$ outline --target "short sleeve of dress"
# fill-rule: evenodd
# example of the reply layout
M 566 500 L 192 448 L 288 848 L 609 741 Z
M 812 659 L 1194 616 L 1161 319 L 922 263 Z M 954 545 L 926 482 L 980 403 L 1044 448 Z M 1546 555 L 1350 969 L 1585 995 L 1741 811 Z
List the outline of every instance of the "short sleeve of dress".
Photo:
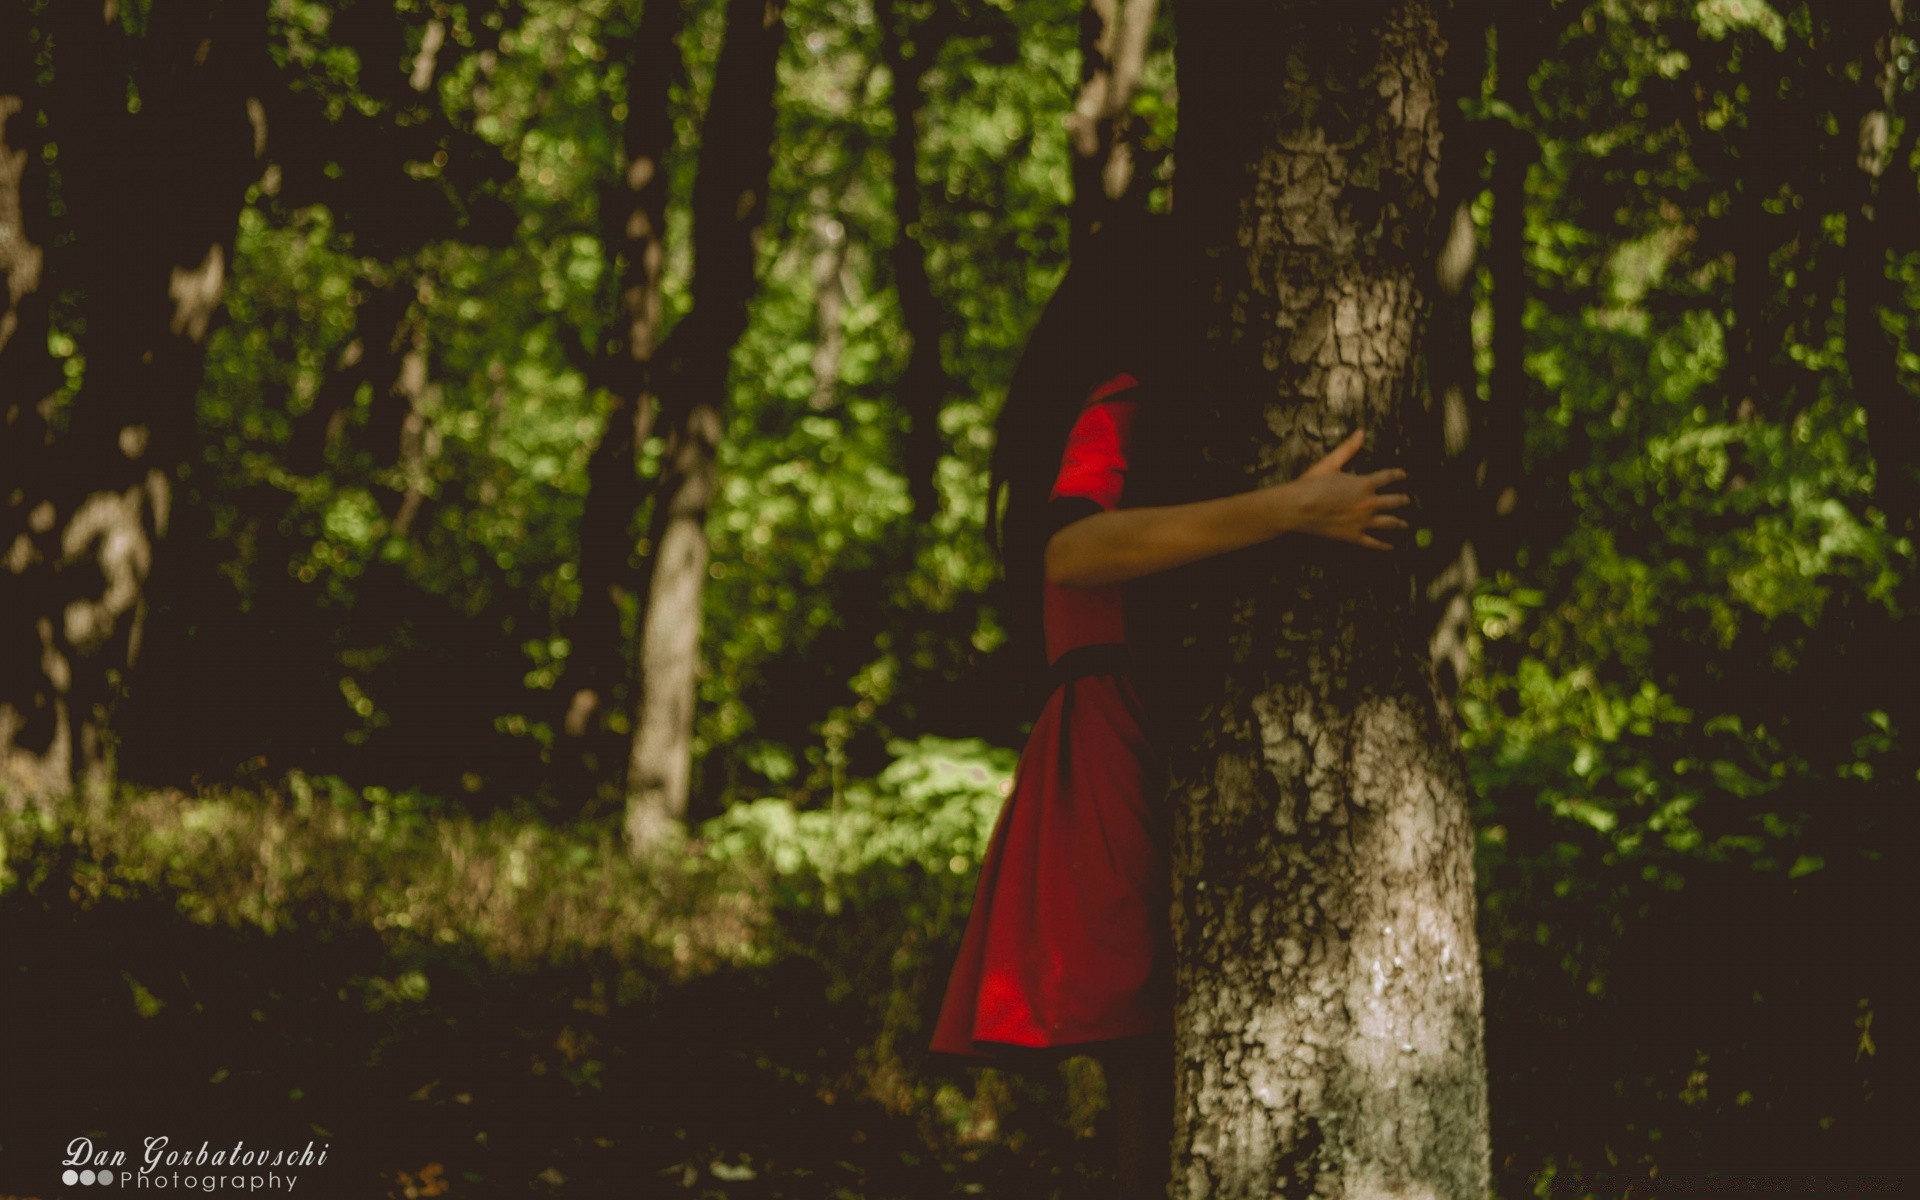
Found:
M 1047 536 L 1078 519 L 1118 506 L 1127 468 L 1127 438 L 1134 406 L 1131 402 L 1105 401 L 1089 404 L 1080 412 L 1066 442 L 1059 471 L 1049 497 L 1044 523 Z

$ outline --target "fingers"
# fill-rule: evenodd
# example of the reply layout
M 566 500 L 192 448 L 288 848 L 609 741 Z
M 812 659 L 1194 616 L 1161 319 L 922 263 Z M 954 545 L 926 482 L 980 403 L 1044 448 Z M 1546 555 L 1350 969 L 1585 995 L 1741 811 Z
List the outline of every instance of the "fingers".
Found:
M 1337 464 L 1343 465 L 1355 455 L 1364 443 L 1365 435 L 1365 430 L 1356 429 L 1341 442 L 1328 457 L 1337 460 Z
M 1310 472 L 1337 471 L 1357 453 L 1364 441 L 1364 430 L 1357 429 L 1312 467 L 1308 469 Z
M 1376 493 L 1371 499 L 1372 505 L 1376 508 L 1396 508 L 1412 503 L 1412 496 L 1406 493 Z
M 1361 477 L 1371 487 L 1378 488 L 1407 478 L 1407 473 L 1404 469 L 1394 468 L 1386 468 Z
M 1368 522 L 1365 528 L 1409 528 L 1409 524 L 1400 518 L 1384 514 L 1374 515 Z M 1360 545 L 1375 549 L 1390 550 L 1396 547 L 1373 537 L 1362 531 L 1356 533 L 1354 540 Z

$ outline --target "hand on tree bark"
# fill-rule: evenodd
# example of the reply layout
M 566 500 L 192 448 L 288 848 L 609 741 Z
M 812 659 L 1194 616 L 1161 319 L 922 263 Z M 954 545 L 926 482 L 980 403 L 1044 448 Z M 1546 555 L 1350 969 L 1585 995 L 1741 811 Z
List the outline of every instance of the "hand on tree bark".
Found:
M 1407 521 L 1380 511 L 1412 502 L 1406 493 L 1381 493 L 1378 488 L 1408 477 L 1404 469 L 1387 468 L 1360 476 L 1341 470 L 1364 443 L 1364 431 L 1356 430 L 1342 443 L 1292 481 L 1273 487 L 1276 498 L 1292 513 L 1287 526 L 1293 530 L 1358 544 L 1380 550 L 1391 550 L 1394 546 L 1368 535 L 1368 529 L 1408 528 Z
M 1406 477 L 1406 471 L 1394 467 L 1360 476 L 1339 470 L 1360 447 L 1362 435 L 1357 432 L 1327 456 L 1288 483 L 1188 504 L 1103 511 L 1071 522 L 1048 539 L 1044 559 L 1047 579 L 1070 586 L 1102 586 L 1129 580 L 1269 540 L 1286 532 L 1305 532 L 1385 550 L 1394 548 L 1366 534 L 1367 529 L 1406 528 L 1407 522 L 1379 511 L 1412 502 L 1406 493 L 1379 493 L 1379 487 Z

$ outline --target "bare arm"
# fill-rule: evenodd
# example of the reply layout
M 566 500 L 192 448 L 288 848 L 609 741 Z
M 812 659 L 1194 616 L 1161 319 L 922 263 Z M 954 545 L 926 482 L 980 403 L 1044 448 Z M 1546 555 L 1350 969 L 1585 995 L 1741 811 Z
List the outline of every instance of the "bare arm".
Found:
M 1109 510 L 1073 522 L 1056 532 L 1045 547 L 1045 576 L 1053 582 L 1074 586 L 1097 586 L 1122 582 L 1265 541 L 1287 532 L 1305 532 L 1385 550 L 1393 547 L 1367 534 L 1367 529 L 1406 528 L 1408 523 L 1381 510 L 1412 502 L 1405 493 L 1379 493 L 1379 487 L 1406 477 L 1406 471 L 1392 467 L 1361 476 L 1339 470 L 1361 446 L 1363 433 L 1358 431 L 1295 480 L 1237 495 L 1179 505 Z

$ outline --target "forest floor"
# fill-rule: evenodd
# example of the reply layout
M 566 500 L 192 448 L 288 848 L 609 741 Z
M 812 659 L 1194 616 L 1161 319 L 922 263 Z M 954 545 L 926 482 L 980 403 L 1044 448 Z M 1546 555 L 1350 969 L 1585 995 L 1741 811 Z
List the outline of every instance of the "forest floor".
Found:
M 91 805 L 0 809 L 0 1010 L 13 1041 L 0 1061 L 0 1200 L 93 1195 L 60 1179 L 76 1138 L 112 1154 L 115 1185 L 368 1200 L 513 1196 L 853 1200 L 1075 1200 L 1114 1194 L 1095 1166 L 1100 1074 L 1084 1057 L 1034 1076 L 943 1064 L 924 1049 L 973 878 L 947 831 L 976 822 L 975 801 L 901 800 L 906 815 L 850 826 L 856 816 L 746 805 L 668 857 L 637 863 L 609 830 L 505 813 L 472 815 L 404 797 L 316 784 L 287 792 L 131 792 Z M 1496 1174 L 1500 1194 L 1614 1198 L 1675 1194 L 1686 1179 L 1761 1193 L 1916 1194 L 1902 1132 L 1911 1122 L 1911 1042 L 1882 1015 L 1907 988 L 1891 938 L 1911 876 L 1873 862 L 1791 876 L 1731 864 L 1696 872 L 1642 913 L 1604 889 L 1549 902 L 1495 871 L 1482 906 Z M 325 1149 L 291 1189 L 207 1187 L 211 1164 L 138 1173 L 149 1137 L 176 1151 Z M 1568 872 L 1542 872 L 1550 896 Z
M 128 884 L 111 851 L 54 847 L 54 861 L 0 889 L 0 1009 L 17 1035 L 4 1076 L 12 1110 L 0 1137 L 0 1198 L 91 1194 L 59 1183 L 69 1143 L 84 1135 L 137 1171 L 147 1137 L 168 1137 L 170 1149 L 325 1147 L 326 1163 L 302 1168 L 295 1195 L 397 1197 L 494 1195 L 881 1198 L 1093 1196 L 1103 1194 L 1082 1130 L 1068 1123 L 1066 1079 L 1012 1082 L 954 1069 L 946 1093 L 998 1094 L 997 1123 L 969 1141 L 921 1104 L 886 1103 L 872 1088 L 871 1007 L 801 956 L 672 975 L 591 952 L 514 965 L 434 938 L 395 938 L 367 926 L 344 896 L 333 914 L 293 920 L 212 919 L 178 878 Z M 164 1168 L 182 1178 L 223 1173 L 216 1167 Z

